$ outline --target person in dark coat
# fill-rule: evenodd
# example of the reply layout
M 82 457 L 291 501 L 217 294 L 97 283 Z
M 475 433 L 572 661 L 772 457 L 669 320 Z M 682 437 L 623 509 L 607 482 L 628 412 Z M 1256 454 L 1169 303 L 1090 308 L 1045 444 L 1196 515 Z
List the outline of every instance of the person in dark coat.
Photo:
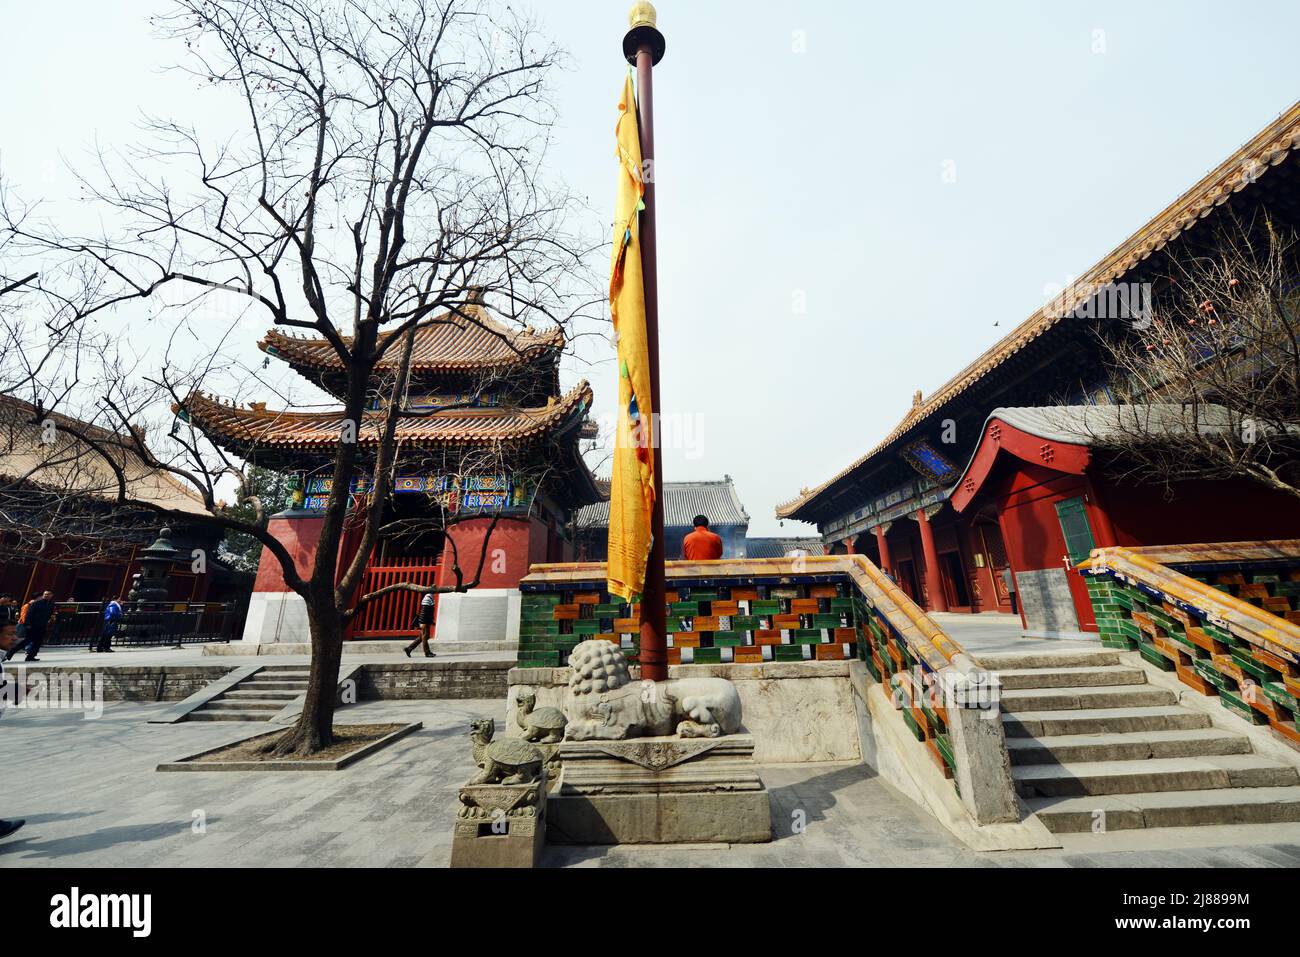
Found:
M 8 652 L 5 660 L 10 660 L 21 650 L 26 649 L 25 662 L 37 662 L 40 649 L 46 637 L 48 626 L 56 614 L 56 607 L 53 600 L 53 592 L 47 590 L 36 600 L 29 603 L 26 607 L 19 623 L 21 628 L 20 639 Z

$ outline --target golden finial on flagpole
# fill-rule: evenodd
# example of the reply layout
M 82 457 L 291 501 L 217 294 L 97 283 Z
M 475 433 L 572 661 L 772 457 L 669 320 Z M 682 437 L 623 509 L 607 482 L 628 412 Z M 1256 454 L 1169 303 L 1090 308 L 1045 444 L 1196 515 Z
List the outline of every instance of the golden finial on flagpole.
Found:
M 657 65 L 662 59 L 666 50 L 666 40 L 657 28 L 657 13 L 655 7 L 647 0 L 639 0 L 632 8 L 629 14 L 630 29 L 624 39 L 623 48 L 627 61 L 635 66 L 638 50 L 644 45 L 649 45 L 652 52 L 653 63 Z

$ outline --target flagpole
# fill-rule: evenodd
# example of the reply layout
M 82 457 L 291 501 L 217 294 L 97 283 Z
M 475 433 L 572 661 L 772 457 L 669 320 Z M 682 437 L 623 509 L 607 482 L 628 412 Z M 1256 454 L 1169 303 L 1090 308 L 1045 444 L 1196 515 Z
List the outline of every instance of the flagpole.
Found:
M 656 190 L 654 179 L 653 69 L 665 55 L 666 41 L 656 27 L 657 15 L 651 3 L 642 1 L 633 6 L 629 19 L 631 28 L 623 40 L 624 56 L 637 70 L 638 113 L 644 171 L 644 210 L 641 215 L 640 234 L 652 410 L 655 416 L 652 422 L 655 501 L 651 524 L 652 547 L 647 567 L 641 603 L 640 658 L 642 680 L 661 681 L 668 679 L 666 633 L 666 600 L 662 448 L 660 426 L 664 406 L 660 385 L 656 230 Z

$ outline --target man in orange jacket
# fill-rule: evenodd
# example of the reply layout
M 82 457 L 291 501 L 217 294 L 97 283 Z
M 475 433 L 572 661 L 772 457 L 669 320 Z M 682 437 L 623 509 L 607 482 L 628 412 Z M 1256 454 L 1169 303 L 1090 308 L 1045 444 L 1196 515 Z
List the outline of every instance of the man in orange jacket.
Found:
M 709 529 L 709 519 L 701 514 L 694 519 L 694 530 L 685 537 L 683 543 L 683 555 L 687 561 L 716 561 L 723 557 L 723 540 Z

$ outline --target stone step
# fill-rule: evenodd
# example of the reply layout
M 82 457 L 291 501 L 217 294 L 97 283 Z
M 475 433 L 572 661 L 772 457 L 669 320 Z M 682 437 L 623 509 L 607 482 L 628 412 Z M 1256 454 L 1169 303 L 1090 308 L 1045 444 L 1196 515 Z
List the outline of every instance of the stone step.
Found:
M 190 713 L 185 720 L 192 721 L 219 722 L 268 722 L 272 713 L 264 711 L 199 710 Z
M 1021 669 L 999 670 L 997 673 L 1003 690 L 1028 690 L 1097 687 L 1108 687 L 1142 685 L 1147 683 L 1146 673 L 1140 668 L 1122 666 Z
M 1025 653 L 1015 652 L 986 654 L 977 656 L 980 666 L 990 670 L 1005 670 L 1046 669 L 1081 667 L 1097 667 L 1116 666 L 1120 664 L 1120 656 L 1118 652 L 1108 651 L 1092 651 L 1056 652 L 1047 651 Z
M 1053 764 L 1067 764 L 1084 762 L 1134 760 L 1252 753 L 1251 743 L 1246 737 L 1209 728 L 1204 729 L 1097 734 L 1078 734 L 1041 737 L 1007 737 L 1007 745 L 1012 765 Z
M 300 697 L 300 692 L 275 689 L 260 689 L 246 688 L 242 687 L 223 693 L 218 700 L 260 700 L 264 701 L 273 700 L 288 703 Z
M 286 667 L 282 668 L 272 667 L 263 669 L 253 676 L 253 680 L 260 678 L 291 679 L 306 682 L 310 677 L 310 670 Z
M 1214 789 L 1300 786 L 1300 777 L 1295 767 L 1279 764 L 1253 754 L 1181 758 L 1091 762 L 1060 765 L 1019 765 L 1011 769 L 1018 792 L 1025 798 L 1087 796 L 1206 790 Z
M 1067 735 L 1103 734 L 1121 734 L 1163 731 L 1205 729 L 1213 726 L 1210 717 L 1206 714 L 1175 706 L 1154 707 L 1102 708 L 1067 711 L 1020 712 L 1003 715 L 1004 729 L 1009 741 L 1014 738 L 1042 738 Z
M 303 677 L 267 677 L 263 675 L 253 675 L 252 677 L 248 677 L 239 683 L 240 688 L 247 687 L 247 685 L 256 684 L 274 685 L 278 684 L 291 685 L 295 688 L 307 688 L 308 681 Z
M 1026 801 L 1027 808 L 1053 833 L 1086 833 L 1151 828 L 1300 822 L 1300 787 L 1253 787 L 1105 796 L 1032 798 Z
M 1177 697 L 1172 691 L 1147 685 L 1126 685 L 1077 688 L 1038 689 L 1003 691 L 1001 695 L 1001 710 L 1008 713 L 1043 712 L 1090 709 L 1103 709 L 1171 706 L 1177 704 Z
M 241 698 L 232 700 L 222 699 L 213 700 L 206 703 L 198 710 L 247 711 L 261 711 L 278 712 L 284 709 L 286 705 L 286 701 L 248 699 Z

